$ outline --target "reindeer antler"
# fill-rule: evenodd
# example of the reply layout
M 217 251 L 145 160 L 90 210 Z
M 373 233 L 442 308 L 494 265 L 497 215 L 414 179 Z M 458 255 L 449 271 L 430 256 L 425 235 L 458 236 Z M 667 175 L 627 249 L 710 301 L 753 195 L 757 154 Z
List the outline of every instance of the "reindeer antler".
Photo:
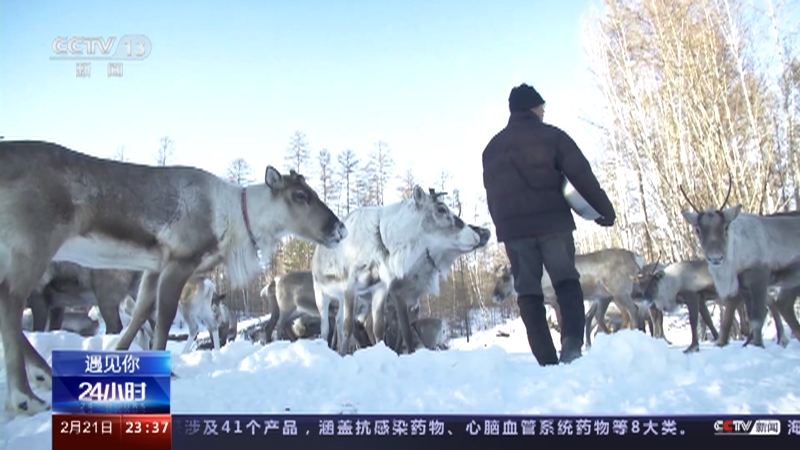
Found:
M 718 209 L 720 210 L 724 209 L 728 202 L 731 193 L 732 187 L 732 174 L 730 170 L 729 171 L 729 186 L 724 200 L 721 207 Z
M 662 256 L 663 252 L 661 250 L 651 271 L 651 275 L 654 275 L 658 267 L 658 265 Z
M 429 188 L 429 193 L 432 198 L 434 201 L 438 201 L 440 197 L 446 196 L 448 192 L 441 192 L 437 193 L 434 188 Z
M 691 208 L 697 213 L 701 212 L 691 201 L 686 193 L 684 189 L 683 184 L 682 183 L 679 187 L 679 188 L 682 194 L 688 203 Z

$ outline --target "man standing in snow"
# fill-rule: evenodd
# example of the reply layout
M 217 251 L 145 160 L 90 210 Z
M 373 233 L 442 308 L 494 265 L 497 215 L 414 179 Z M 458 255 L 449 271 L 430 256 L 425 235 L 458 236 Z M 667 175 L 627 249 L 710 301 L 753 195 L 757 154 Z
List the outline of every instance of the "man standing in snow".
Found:
M 595 222 L 607 228 L 615 223 L 615 210 L 593 173 L 589 163 L 576 144 L 563 130 L 543 122 L 545 101 L 533 87 L 523 84 L 512 89 L 509 98 L 510 117 L 507 126 L 490 141 L 483 153 L 483 178 L 490 214 L 495 225 L 498 242 L 503 242 L 510 262 L 521 316 L 526 328 L 530 347 L 540 365 L 553 365 L 559 362 L 568 363 L 581 356 L 585 321 L 584 298 L 575 264 L 575 248 L 573 232 L 576 228 L 570 207 L 563 195 L 562 186 L 565 175 L 577 191 L 602 217 Z M 544 266 L 552 281 L 561 311 L 561 356 L 557 355 L 547 322 L 541 283 Z

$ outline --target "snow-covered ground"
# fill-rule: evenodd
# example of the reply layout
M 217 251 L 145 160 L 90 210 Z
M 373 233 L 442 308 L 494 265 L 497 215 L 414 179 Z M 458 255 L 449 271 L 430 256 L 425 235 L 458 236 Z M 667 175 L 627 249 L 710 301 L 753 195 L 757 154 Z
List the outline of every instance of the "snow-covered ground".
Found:
M 382 412 L 568 414 L 800 413 L 800 343 L 794 338 L 786 349 L 774 342 L 774 324 L 765 324 L 766 349 L 742 347 L 740 341 L 719 349 L 705 342 L 699 353 L 688 355 L 681 353 L 689 341 L 688 325 L 684 314 L 665 318 L 665 328 L 673 346 L 640 333 L 626 330 L 609 336 L 598 335 L 582 358 L 567 366 L 539 367 L 532 356 L 519 318 L 492 329 L 475 333 L 467 343 L 465 339 L 451 340 L 451 350 L 438 352 L 419 351 L 412 355 L 399 356 L 380 344 L 343 358 L 328 349 L 321 341 L 276 342 L 264 347 L 244 341 L 236 341 L 217 351 L 200 351 L 180 356 L 184 342 L 170 342 L 174 370 L 180 377 L 171 384 L 173 413 L 284 413 L 288 411 L 301 413 Z M 4 412 L 0 417 L 0 449 L 50 450 L 51 446 L 51 413 L 11 419 Z M 82 337 L 68 332 L 27 333 L 33 345 L 49 360 L 53 349 L 112 349 L 119 336 Z M 0 372 L 0 396 L 6 398 L 5 372 Z M 497 337 L 498 329 L 509 333 L 511 337 Z M 39 395 L 47 399 L 51 393 L 39 391 Z M 558 347 L 558 333 L 552 333 Z

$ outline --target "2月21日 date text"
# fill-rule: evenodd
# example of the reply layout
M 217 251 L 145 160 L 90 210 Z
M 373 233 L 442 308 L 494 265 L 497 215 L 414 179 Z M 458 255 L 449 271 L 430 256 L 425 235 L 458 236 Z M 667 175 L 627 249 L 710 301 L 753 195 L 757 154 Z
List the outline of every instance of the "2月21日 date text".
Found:
M 53 450 L 65 450 L 77 448 L 108 448 L 116 450 L 171 450 L 172 419 L 169 414 L 106 415 L 96 414 L 54 414 L 52 427 L 53 431 Z

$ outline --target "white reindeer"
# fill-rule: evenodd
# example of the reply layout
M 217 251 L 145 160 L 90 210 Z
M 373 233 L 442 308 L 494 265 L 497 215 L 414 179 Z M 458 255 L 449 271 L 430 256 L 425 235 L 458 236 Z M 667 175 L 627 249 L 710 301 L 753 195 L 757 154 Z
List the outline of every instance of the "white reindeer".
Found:
M 761 216 L 742 212 L 741 203 L 726 209 L 732 186 L 732 176 L 730 176 L 728 192 L 720 208 L 712 208 L 702 211 L 695 207 L 681 185 L 680 189 L 693 211 L 681 210 L 683 217 L 693 227 L 702 248 L 717 294 L 732 304 L 725 311 L 723 322 L 731 324 L 737 305 L 744 300 L 751 326 L 751 335 L 745 343 L 763 347 L 762 328 L 766 318 L 768 289 L 771 284 L 789 293 L 800 285 L 800 212 Z M 797 296 L 787 295 L 776 302 L 779 311 L 795 332 L 795 336 L 800 340 L 800 329 L 796 332 L 793 325 L 797 320 L 793 306 Z M 727 329 L 721 328 L 717 345 L 726 346 L 730 329 L 728 324 Z
M 33 393 L 28 375 L 43 388 L 52 389 L 52 369 L 22 333 L 21 320 L 26 300 L 40 281 L 51 261 L 70 261 L 91 269 L 144 270 L 132 320 L 116 345 L 118 350 L 126 350 L 157 303 L 157 316 L 153 349 L 165 350 L 169 331 L 177 310 L 180 293 L 189 277 L 223 264 L 234 288 L 243 287 L 261 272 L 258 250 L 267 261 L 273 257 L 280 238 L 291 235 L 326 246 L 336 246 L 347 234 L 346 228 L 301 176 L 293 171 L 286 177 L 268 165 L 263 184 L 240 187 L 198 168 L 174 166 L 155 167 L 97 158 L 49 142 L 1 140 L 0 145 L 0 333 L 4 347 L 8 389 L 5 404 L 11 414 L 36 414 L 51 407 Z
M 390 205 L 363 207 L 352 212 L 345 219 L 349 236 L 336 248 L 317 247 L 311 262 L 315 298 L 320 314 L 324 317 L 328 315 L 331 298 L 340 301 L 340 306 L 337 321 L 339 353 L 344 354 L 349 347 L 355 320 L 354 308 L 355 298 L 370 296 L 373 321 L 372 333 L 376 341 L 382 341 L 384 330 L 384 306 L 390 284 L 409 275 L 412 268 L 427 260 L 437 269 L 431 277 L 417 281 L 426 286 L 426 293 L 438 294 L 440 276 L 445 276 L 457 256 L 484 246 L 491 235 L 488 229 L 465 224 L 439 198 L 443 193 L 427 192 L 415 185 L 412 197 Z M 324 319 L 321 324 L 321 335 L 327 337 L 330 327 Z M 406 308 L 398 308 L 399 315 L 407 312 Z M 405 322 L 404 329 L 409 326 L 407 318 L 399 317 Z M 407 348 L 414 348 L 409 341 Z
M 209 333 L 214 349 L 218 351 L 221 347 L 219 329 L 220 325 L 212 309 L 212 300 L 216 292 L 216 285 L 212 280 L 204 276 L 194 275 L 187 282 L 182 291 L 179 301 L 180 312 L 190 330 L 182 353 L 190 353 L 199 332 L 199 322 L 205 326 Z

